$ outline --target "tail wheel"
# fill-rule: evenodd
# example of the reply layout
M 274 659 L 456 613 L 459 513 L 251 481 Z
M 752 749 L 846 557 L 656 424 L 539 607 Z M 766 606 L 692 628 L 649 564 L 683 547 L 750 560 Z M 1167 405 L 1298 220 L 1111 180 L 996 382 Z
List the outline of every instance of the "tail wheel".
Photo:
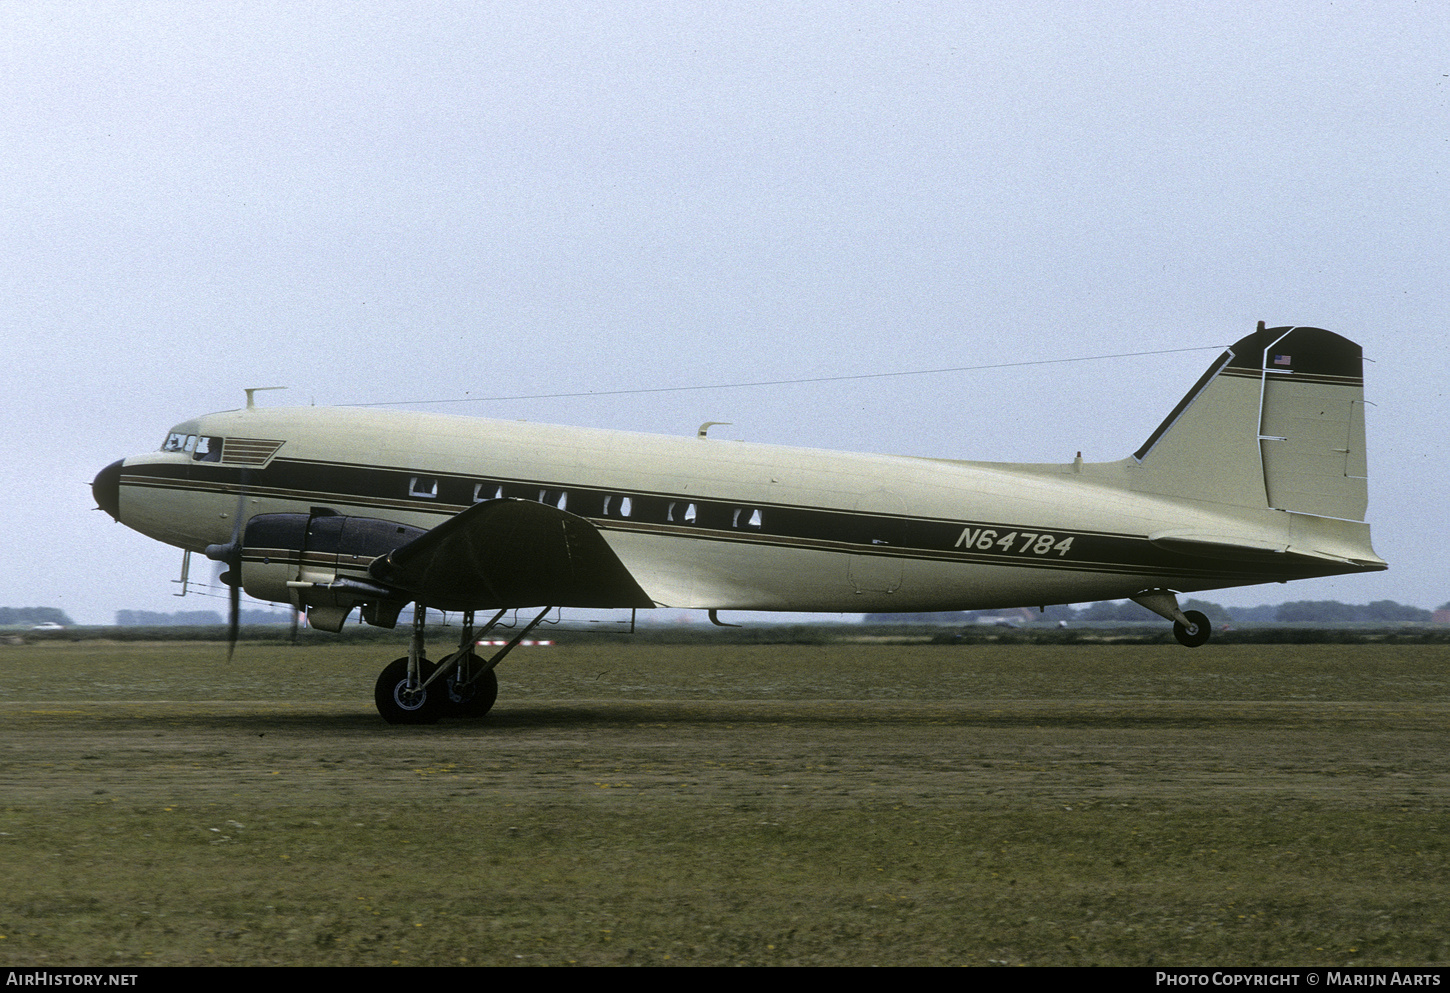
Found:
M 1184 613 L 1188 621 L 1188 626 L 1175 621 L 1173 629 L 1176 640 L 1186 647 L 1199 647 L 1209 640 L 1211 633 L 1211 625 L 1207 617 L 1200 611 L 1191 610 Z
M 430 724 L 438 721 L 446 693 L 439 682 L 425 689 L 410 689 L 408 682 L 408 658 L 404 656 L 392 662 L 382 671 L 375 688 L 375 703 L 381 716 L 390 724 Z M 420 681 L 426 681 L 434 669 L 433 664 L 424 659 L 419 662 Z
M 456 670 L 445 677 L 448 713 L 454 716 L 475 718 L 484 716 L 493 706 L 498 694 L 498 682 L 495 672 L 491 669 L 480 678 L 470 683 L 459 681 Z M 464 665 L 464 678 L 470 678 L 480 663 L 477 656 L 470 654 L 468 662 Z

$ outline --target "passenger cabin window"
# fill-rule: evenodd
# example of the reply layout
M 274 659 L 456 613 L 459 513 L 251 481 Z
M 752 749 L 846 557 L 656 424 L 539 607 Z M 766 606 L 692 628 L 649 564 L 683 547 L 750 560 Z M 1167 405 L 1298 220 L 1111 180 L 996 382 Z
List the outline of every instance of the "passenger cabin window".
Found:
M 670 503 L 667 513 L 667 521 L 672 522 L 694 524 L 697 519 L 697 508 L 693 502 L 684 504 Z
M 610 516 L 612 511 L 615 516 L 626 518 L 631 517 L 632 503 L 630 496 L 617 497 L 606 493 L 603 504 L 603 516 Z
M 410 476 L 409 491 L 409 496 L 433 499 L 437 497 L 438 481 L 436 477 Z
M 473 502 L 476 503 L 504 498 L 503 486 L 481 482 L 474 485 L 473 494 Z
M 738 528 L 743 527 L 760 528 L 762 524 L 762 514 L 759 508 L 737 508 L 733 511 L 732 520 L 732 527 Z

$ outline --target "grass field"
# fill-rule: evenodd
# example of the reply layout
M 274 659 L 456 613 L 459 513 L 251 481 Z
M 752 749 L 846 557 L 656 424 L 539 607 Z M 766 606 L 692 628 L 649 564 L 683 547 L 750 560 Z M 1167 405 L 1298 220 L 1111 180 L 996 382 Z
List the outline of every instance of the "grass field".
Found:
M 230 665 L 216 644 L 64 643 L 0 647 L 0 964 L 68 964 L 1445 964 L 1450 954 L 1450 645 L 1171 646 L 649 645 L 619 643 L 519 650 L 502 667 L 499 704 L 486 720 L 413 728 L 385 726 L 370 705 L 376 672 L 399 651 L 380 645 L 242 645 Z

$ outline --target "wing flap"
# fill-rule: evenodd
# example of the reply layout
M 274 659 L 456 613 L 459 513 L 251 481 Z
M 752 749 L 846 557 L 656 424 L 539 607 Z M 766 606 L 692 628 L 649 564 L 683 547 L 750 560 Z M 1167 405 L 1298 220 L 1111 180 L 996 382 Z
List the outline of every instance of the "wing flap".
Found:
M 372 561 L 368 570 L 373 579 L 408 593 L 430 606 L 448 610 L 548 606 L 606 608 L 654 606 L 594 525 L 585 519 L 547 505 L 514 499 L 500 499 L 477 504 L 410 542 Z

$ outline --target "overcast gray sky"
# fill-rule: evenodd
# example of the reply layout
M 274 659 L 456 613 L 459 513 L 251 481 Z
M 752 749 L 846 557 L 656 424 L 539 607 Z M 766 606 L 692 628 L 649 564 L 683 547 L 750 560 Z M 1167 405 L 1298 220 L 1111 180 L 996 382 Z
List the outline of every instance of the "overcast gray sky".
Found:
M 1442 4 L 881 3 L 49 3 L 0 1 L 0 168 L 3 466 L 0 606 L 58 606 L 82 623 L 109 623 L 117 609 L 205 609 L 225 602 L 170 598 L 181 555 L 93 512 L 88 482 L 107 462 L 159 446 L 169 425 L 199 413 L 241 406 L 244 386 L 289 385 L 261 402 L 326 404 L 614 390 L 939 368 L 1204 346 L 1203 352 L 820 385 L 439 405 L 441 411 L 684 434 L 706 419 L 735 422 L 722 436 L 819 447 L 1014 461 L 1116 460 L 1136 449 L 1222 346 L 1267 323 L 1320 325 L 1362 342 L 1368 358 L 1371 523 L 1389 573 L 1210 594 L 1229 605 L 1325 598 L 1437 605 L 1450 599 L 1445 456 L 1450 217 L 1450 21 Z

